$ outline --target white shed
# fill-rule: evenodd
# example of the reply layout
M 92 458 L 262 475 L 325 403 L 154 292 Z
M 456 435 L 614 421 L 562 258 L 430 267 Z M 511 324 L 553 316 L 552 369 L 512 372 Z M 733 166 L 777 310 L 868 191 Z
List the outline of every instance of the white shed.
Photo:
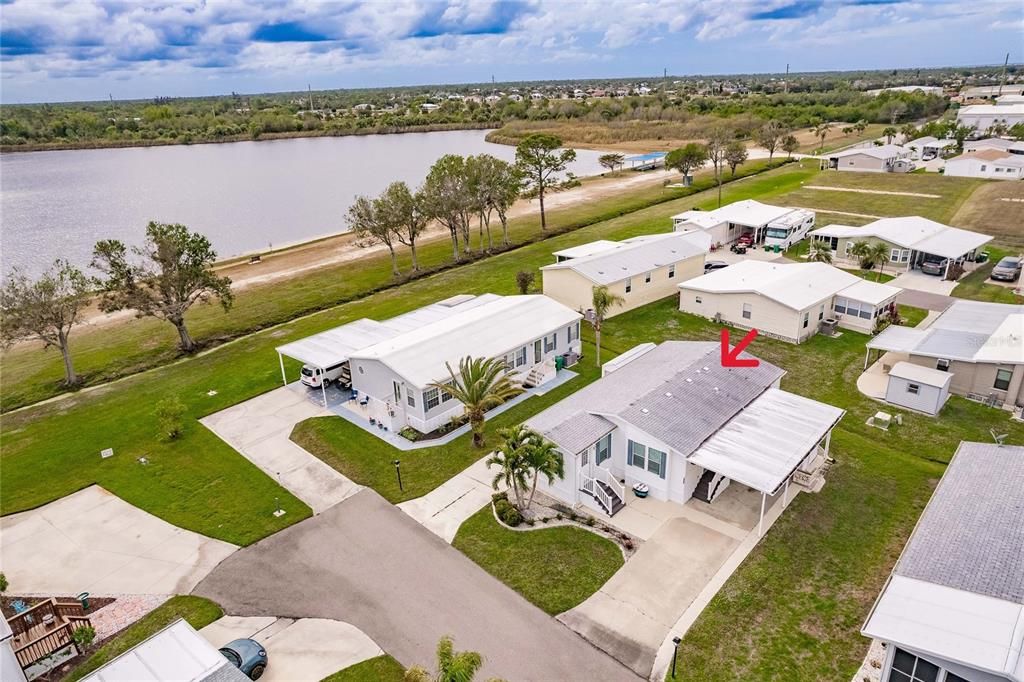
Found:
M 893 404 L 935 416 L 940 411 L 949 396 L 949 388 L 953 377 L 952 373 L 930 368 L 904 361 L 899 361 L 890 370 L 886 393 L 886 401 Z

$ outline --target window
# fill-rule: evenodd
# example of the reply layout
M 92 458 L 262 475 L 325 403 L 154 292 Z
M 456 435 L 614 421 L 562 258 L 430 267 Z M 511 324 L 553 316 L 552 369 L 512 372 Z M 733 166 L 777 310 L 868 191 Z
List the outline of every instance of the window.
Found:
M 899 262 L 900 258 L 901 250 L 899 249 L 891 249 L 890 256 L 890 262 Z
M 665 479 L 666 461 L 666 453 L 652 448 L 648 448 L 647 459 L 647 470 L 657 475 L 661 478 Z
M 448 402 L 454 398 L 453 394 L 443 389 L 440 393 L 440 398 L 442 403 Z M 453 383 L 450 381 L 445 384 L 452 387 Z
M 911 394 L 918 395 L 920 392 L 920 385 L 912 383 L 908 383 L 907 388 L 907 392 Z
M 541 362 L 543 356 L 542 349 L 542 343 L 541 339 L 537 339 L 534 344 L 534 362 L 537 363 Z
M 646 447 L 631 440 L 628 442 L 629 452 L 629 461 L 631 465 L 641 468 L 645 467 Z
M 968 680 L 957 675 L 951 672 L 946 671 L 946 676 L 944 682 L 969 682 Z
M 1008 390 L 1012 376 L 1012 371 L 1008 369 L 998 369 L 996 373 L 996 378 L 993 386 L 997 390 L 1005 391 Z
M 742 317 L 745 319 L 751 319 L 752 312 L 751 309 L 751 304 L 744 303 L 742 307 Z
M 930 662 L 919 658 L 901 649 L 896 648 L 889 677 L 890 682 L 937 682 L 940 669 Z
M 579 323 L 578 322 L 567 327 L 567 343 L 570 344 L 574 341 L 579 339 L 580 331 Z
M 860 303 L 860 309 L 859 316 L 864 319 L 871 319 L 873 315 L 873 307 L 865 303 Z
M 802 327 L 806 329 L 808 327 L 809 321 L 809 313 L 805 312 L 803 316 Z
M 406 393 L 407 395 L 407 402 L 410 407 L 415 407 L 416 405 L 415 395 L 413 391 L 407 389 Z
M 847 241 L 845 245 L 845 254 L 847 257 L 850 256 L 852 250 L 855 243 L 851 241 Z
M 944 372 L 948 372 L 950 367 L 950 360 L 941 358 L 936 360 L 936 369 Z
M 611 433 L 607 434 L 598 441 L 596 445 L 596 463 L 599 464 L 611 457 Z
M 670 279 L 674 278 L 675 274 L 675 264 L 671 264 L 669 267 L 668 272 L 668 278 Z
M 986 171 L 987 166 L 984 164 L 982 164 L 980 168 L 981 171 Z
M 589 449 L 580 452 L 581 457 L 580 458 L 581 467 L 586 467 L 589 463 Z
M 396 405 L 400 403 L 401 399 L 401 385 L 397 382 L 393 382 L 393 395 Z
M 847 300 L 842 297 L 836 297 L 834 305 L 834 309 L 836 313 L 845 314 L 847 311 Z
M 525 365 L 527 361 L 527 347 L 524 346 L 517 351 L 516 356 L 516 366 L 517 368 Z
M 1000 173 L 1003 172 L 1003 168 L 998 166 L 994 169 L 996 173 Z
M 648 271 L 645 275 L 645 283 L 650 283 L 652 278 L 652 273 Z
M 700 296 L 696 296 L 695 298 L 695 302 L 698 304 L 700 304 L 702 303 L 702 299 Z
M 557 345 L 557 333 L 544 337 L 544 352 L 548 353 L 556 349 Z
M 439 390 L 436 388 L 430 388 L 423 392 L 425 410 L 428 411 L 436 407 L 440 404 L 440 399 Z
M 823 320 L 825 307 L 824 305 L 825 304 L 821 305 L 819 310 L 818 321 Z
M 632 283 L 631 278 L 627 278 L 625 282 L 625 293 L 630 293 L 632 289 Z

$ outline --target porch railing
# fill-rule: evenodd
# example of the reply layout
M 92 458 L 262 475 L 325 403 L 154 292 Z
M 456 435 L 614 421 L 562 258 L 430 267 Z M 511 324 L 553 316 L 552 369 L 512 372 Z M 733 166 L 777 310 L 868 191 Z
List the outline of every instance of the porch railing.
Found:
M 598 466 L 596 469 L 597 474 L 596 478 L 610 488 L 617 495 L 620 500 L 625 501 L 625 486 L 618 481 L 610 471 L 602 467 Z
M 613 507 L 612 502 L 608 495 L 600 486 L 596 484 L 596 480 L 589 476 L 583 475 L 583 490 L 594 496 L 603 506 L 606 513 L 610 515 Z
M 73 642 L 73 631 L 79 627 L 90 625 L 90 620 L 85 614 L 82 605 L 77 602 L 59 602 L 51 598 L 35 605 L 11 618 L 8 623 L 12 631 L 14 652 L 21 666 L 25 668 L 54 652 L 66 647 Z

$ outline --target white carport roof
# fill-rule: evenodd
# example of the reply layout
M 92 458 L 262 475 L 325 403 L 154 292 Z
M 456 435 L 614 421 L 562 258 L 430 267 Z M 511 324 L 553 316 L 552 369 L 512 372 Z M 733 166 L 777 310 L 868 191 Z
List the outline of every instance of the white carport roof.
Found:
M 778 389 L 769 388 L 710 438 L 688 458 L 690 462 L 773 496 L 804 459 L 845 413 L 842 409 Z
M 751 199 L 747 199 L 729 204 L 707 212 L 695 211 L 689 211 L 673 216 L 674 221 L 682 221 L 692 222 L 706 228 L 715 226 L 724 222 L 729 222 L 750 227 L 761 227 L 796 210 L 788 207 L 781 207 L 765 204 Z
M 276 352 L 314 367 L 324 368 L 333 366 L 347 360 L 353 352 L 366 348 L 378 342 L 392 338 L 401 332 L 380 322 L 364 318 L 342 326 L 278 347 Z
M 928 331 L 909 327 L 891 325 L 867 342 L 867 347 L 872 349 L 905 353 L 911 353 L 929 333 Z

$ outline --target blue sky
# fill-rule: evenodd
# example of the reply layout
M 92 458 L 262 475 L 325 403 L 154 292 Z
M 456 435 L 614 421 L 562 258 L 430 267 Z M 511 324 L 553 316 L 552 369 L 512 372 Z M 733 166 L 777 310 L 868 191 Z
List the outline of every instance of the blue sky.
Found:
M 391 2 L 272 0 L 0 0 L 0 100 L 13 102 L 198 95 L 321 88 L 358 87 L 487 81 L 660 75 L 665 68 L 674 75 L 783 71 L 788 62 L 795 71 L 1001 63 L 1006 51 L 1016 63 L 1023 60 L 1024 4 L 1018 0 L 627 0 L 562 1 L 406 0 Z

